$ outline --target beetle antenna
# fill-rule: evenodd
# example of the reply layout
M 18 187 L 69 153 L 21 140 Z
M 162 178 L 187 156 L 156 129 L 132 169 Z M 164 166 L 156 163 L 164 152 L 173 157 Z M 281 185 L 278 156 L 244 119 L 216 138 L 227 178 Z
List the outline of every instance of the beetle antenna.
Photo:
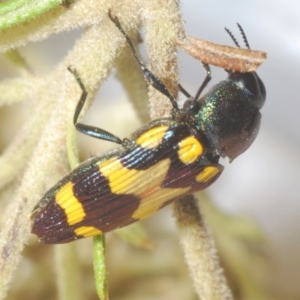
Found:
M 242 27 L 238 22 L 237 25 L 240 31 L 243 38 L 245 44 L 248 49 L 250 49 L 250 47 L 246 36 L 244 31 Z
M 225 30 L 229 35 L 237 47 L 240 48 L 240 46 L 235 37 L 229 29 L 225 27 Z M 243 33 L 242 34 L 243 36 Z

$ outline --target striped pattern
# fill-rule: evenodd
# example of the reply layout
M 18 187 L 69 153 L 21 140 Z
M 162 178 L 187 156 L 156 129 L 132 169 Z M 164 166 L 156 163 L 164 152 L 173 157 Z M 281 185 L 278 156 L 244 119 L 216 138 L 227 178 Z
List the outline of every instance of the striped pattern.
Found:
M 154 213 L 169 203 L 186 195 L 204 189 L 216 180 L 223 170 L 222 166 L 208 157 L 210 150 L 205 147 L 205 143 L 200 136 L 192 135 L 189 127 L 185 124 L 176 124 L 168 119 L 159 122 L 153 121 L 146 125 L 132 136 L 134 142 L 130 149 L 119 148 L 109 152 L 102 156 L 89 159 L 64 178 L 46 194 L 34 210 L 31 217 L 33 221 L 32 232 L 36 234 L 43 243 L 63 243 L 72 241 L 77 239 L 96 235 L 116 229 L 145 218 Z

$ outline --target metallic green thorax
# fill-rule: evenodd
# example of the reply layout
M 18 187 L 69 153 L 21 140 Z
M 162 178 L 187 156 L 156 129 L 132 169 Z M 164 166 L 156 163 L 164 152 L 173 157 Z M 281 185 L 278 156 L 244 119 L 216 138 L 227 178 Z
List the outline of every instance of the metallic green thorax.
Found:
M 195 119 L 198 124 L 199 129 L 203 130 L 207 137 L 214 146 L 219 156 L 228 157 L 232 160 L 245 151 L 252 143 L 256 137 L 260 126 L 261 115 L 259 110 L 263 105 L 266 97 L 266 93 L 264 85 L 261 80 L 255 72 L 249 73 L 242 73 L 237 72 L 230 73 L 228 78 L 211 88 L 208 93 L 197 102 L 198 107 L 193 108 L 197 110 Z

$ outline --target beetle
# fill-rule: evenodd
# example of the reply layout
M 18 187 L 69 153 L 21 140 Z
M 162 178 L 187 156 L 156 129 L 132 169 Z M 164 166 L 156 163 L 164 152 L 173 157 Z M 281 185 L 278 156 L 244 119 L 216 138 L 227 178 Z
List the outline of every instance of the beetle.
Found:
M 244 73 L 227 71 L 228 77 L 214 86 L 204 95 L 200 97 L 203 90 L 211 78 L 209 65 L 205 64 L 206 76 L 195 97 L 191 97 L 180 85 L 179 88 L 188 98 L 180 109 L 174 97 L 160 79 L 149 70 L 140 59 L 131 40 L 121 26 L 119 20 L 109 12 L 109 17 L 126 39 L 137 62 L 147 82 L 169 99 L 173 107 L 169 117 L 151 121 L 123 140 L 109 132 L 99 128 L 79 123 L 78 118 L 87 98 L 86 89 L 77 72 L 69 67 L 82 91 L 81 96 L 76 108 L 73 121 L 77 130 L 87 135 L 119 144 L 121 146 L 100 156 L 90 158 L 81 164 L 49 190 L 35 207 L 31 215 L 32 223 L 32 233 L 36 234 L 41 241 L 48 244 L 63 243 L 108 232 L 145 218 L 154 213 L 166 205 L 189 194 L 205 189 L 213 183 L 223 171 L 223 167 L 219 162 L 220 157 L 227 157 L 232 160 L 242 153 L 252 144 L 259 130 L 261 117 L 260 110 L 265 101 L 266 91 L 263 83 L 256 72 Z M 250 48 L 246 38 L 241 29 L 247 47 Z M 232 34 L 228 31 L 235 43 L 239 47 Z

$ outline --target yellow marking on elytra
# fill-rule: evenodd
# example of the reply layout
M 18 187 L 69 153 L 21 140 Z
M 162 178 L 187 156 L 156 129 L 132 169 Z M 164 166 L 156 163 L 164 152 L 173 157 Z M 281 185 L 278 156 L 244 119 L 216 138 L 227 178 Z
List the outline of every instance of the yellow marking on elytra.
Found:
M 73 183 L 70 181 L 65 184 L 65 185 L 61 187 L 55 196 L 55 200 L 58 205 L 63 209 L 66 215 L 68 224 L 73 225 L 83 220 L 83 219 L 86 215 L 83 208 L 82 204 L 80 202 L 75 196 L 73 192 Z
M 189 136 L 181 141 L 179 144 L 179 148 L 178 153 L 179 158 L 183 163 L 187 165 L 192 163 L 196 161 L 203 153 L 203 148 L 200 142 L 194 137 L 193 136 Z
M 75 229 L 74 232 L 75 232 L 77 236 L 89 237 L 99 235 L 103 234 L 102 233 L 102 231 L 92 226 L 82 226 L 80 227 Z
M 158 147 L 161 143 L 163 139 L 168 128 L 168 126 L 159 126 L 151 129 L 140 135 L 136 140 L 136 144 L 144 148 L 149 149 L 154 149 Z
M 138 196 L 146 191 L 152 188 L 160 185 L 163 181 L 169 169 L 171 161 L 168 159 L 163 160 L 158 162 L 154 165 L 146 170 L 142 170 L 130 169 L 124 167 L 120 161 L 116 158 L 112 158 L 99 164 L 99 168 L 100 172 L 108 179 L 110 188 L 112 193 L 117 194 L 133 194 Z
M 220 169 L 214 166 L 207 166 L 209 167 L 205 167 L 196 177 L 196 180 L 199 182 L 204 182 L 204 183 L 216 176 L 220 171 Z
M 140 220 L 145 218 L 153 214 L 159 210 L 165 203 L 165 202 L 170 200 L 187 194 L 190 189 L 189 187 L 185 188 L 163 188 L 157 187 L 156 191 L 151 191 L 151 193 L 147 196 L 142 196 L 141 199 L 139 206 L 135 211 L 132 216 L 132 218 Z
M 156 163 L 156 164 L 146 170 L 126 169 L 117 158 L 112 158 L 99 164 L 99 170 L 109 181 L 109 185 L 112 193 L 117 194 L 132 194 L 137 196 L 141 199 L 139 206 L 133 214 L 131 218 L 138 219 L 143 219 L 159 210 L 164 205 L 166 201 L 179 197 L 188 193 L 190 187 L 184 188 L 161 188 L 161 185 L 166 177 L 168 171 L 171 163 L 171 159 L 165 159 Z

